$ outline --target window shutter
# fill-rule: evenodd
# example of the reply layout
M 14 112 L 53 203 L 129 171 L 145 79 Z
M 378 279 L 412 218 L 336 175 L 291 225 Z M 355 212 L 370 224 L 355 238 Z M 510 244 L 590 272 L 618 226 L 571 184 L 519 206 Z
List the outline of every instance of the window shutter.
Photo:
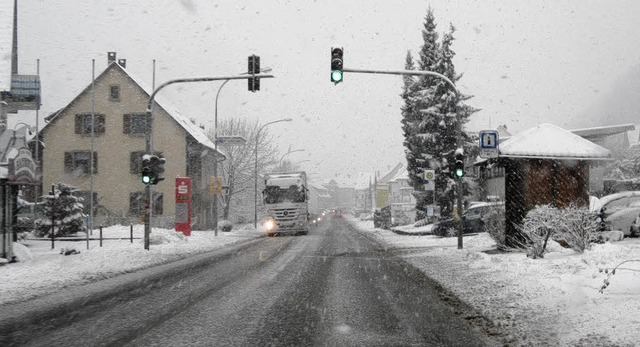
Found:
M 77 134 L 81 134 L 82 132 L 82 115 L 78 114 L 76 114 L 75 117 L 75 133 Z
M 97 174 L 98 172 L 98 154 L 97 152 L 93 152 L 93 174 Z
M 68 152 L 65 152 L 64 155 L 64 171 L 65 173 L 69 173 L 73 171 L 73 157 L 72 153 Z
M 123 133 L 126 134 L 130 134 L 131 132 L 131 115 L 129 114 L 124 114 L 123 119 Z
M 139 170 L 141 160 L 142 152 L 131 152 L 130 155 L 130 173 L 133 174 L 137 174 L 140 172 L 140 168 Z
M 105 115 L 103 114 L 98 114 L 100 115 L 95 115 L 96 125 L 95 133 L 98 134 L 104 134 L 105 132 L 105 120 L 106 122 Z

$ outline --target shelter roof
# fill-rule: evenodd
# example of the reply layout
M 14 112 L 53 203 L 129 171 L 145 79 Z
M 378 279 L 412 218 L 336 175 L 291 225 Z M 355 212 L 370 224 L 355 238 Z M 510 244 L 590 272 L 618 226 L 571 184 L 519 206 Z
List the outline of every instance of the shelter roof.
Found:
M 569 131 L 555 125 L 544 123 L 530 129 L 526 130 L 511 137 L 499 145 L 499 157 L 559 159 L 596 160 L 608 160 L 611 154 L 609 150 L 602 147 Z

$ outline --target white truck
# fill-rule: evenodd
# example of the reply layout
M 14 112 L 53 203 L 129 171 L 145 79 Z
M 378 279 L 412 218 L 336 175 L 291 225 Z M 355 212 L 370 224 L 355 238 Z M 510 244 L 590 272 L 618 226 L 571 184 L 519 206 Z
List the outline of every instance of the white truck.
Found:
M 276 234 L 298 234 L 307 235 L 309 228 L 308 222 L 309 217 L 308 210 L 309 195 L 308 193 L 306 172 L 302 171 L 299 172 L 275 173 L 266 174 L 264 178 L 265 186 L 263 193 L 263 198 L 264 204 L 267 214 L 263 224 L 268 235 L 272 236 Z

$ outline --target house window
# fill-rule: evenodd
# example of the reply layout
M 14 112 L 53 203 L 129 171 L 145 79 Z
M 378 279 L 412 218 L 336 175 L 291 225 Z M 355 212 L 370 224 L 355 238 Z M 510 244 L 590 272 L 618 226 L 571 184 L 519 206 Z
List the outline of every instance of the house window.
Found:
M 88 113 L 89 114 L 76 114 L 75 121 L 75 133 L 77 134 L 90 135 L 93 127 L 95 135 L 105 134 L 105 114 L 95 114 L 93 124 L 96 125 L 92 127 L 92 119 L 92 114 Z
M 118 85 L 111 85 L 110 88 L 109 100 L 112 101 L 120 101 L 120 86 Z
M 132 215 L 143 215 L 144 213 L 145 192 L 134 192 L 130 194 L 130 204 L 129 213 Z M 163 215 L 163 194 L 158 192 L 153 192 L 153 215 Z
M 133 174 L 141 174 L 141 170 L 142 156 L 147 152 L 143 151 L 136 151 L 130 153 L 130 173 Z M 163 157 L 162 152 L 154 152 L 154 154 L 160 157 Z
M 64 152 L 64 169 L 65 173 L 88 174 L 90 173 L 91 161 L 91 151 L 76 151 L 72 152 Z M 96 174 L 97 172 L 97 163 L 98 161 L 97 152 L 93 152 L 93 173 Z
M 147 123 L 148 117 L 147 113 L 137 113 L 133 114 L 125 114 L 123 117 L 123 133 L 127 134 L 136 135 L 142 135 L 146 134 L 149 127 Z

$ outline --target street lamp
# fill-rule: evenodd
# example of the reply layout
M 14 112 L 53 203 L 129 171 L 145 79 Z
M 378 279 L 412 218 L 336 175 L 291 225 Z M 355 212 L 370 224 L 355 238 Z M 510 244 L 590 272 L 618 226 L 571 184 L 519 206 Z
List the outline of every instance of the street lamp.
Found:
M 258 172 L 257 174 L 258 166 L 258 150 L 259 136 L 261 131 L 267 126 L 274 123 L 281 122 L 291 122 L 293 118 L 284 118 L 270 122 L 269 122 L 260 127 L 256 134 L 255 141 L 255 154 L 254 177 L 254 229 L 257 229 L 257 182 Z
M 286 156 L 291 153 L 298 152 L 306 151 L 303 149 L 297 149 L 295 150 L 290 150 L 282 156 L 278 162 L 280 166 L 282 166 L 282 162 L 285 156 Z
M 217 157 L 218 149 L 218 99 L 222 88 L 231 80 L 227 79 L 220 86 L 217 92 L 215 100 L 214 117 L 214 160 L 213 175 L 217 178 L 218 172 L 217 167 L 218 161 Z M 217 195 L 214 195 L 213 204 L 213 225 L 215 232 L 215 236 L 219 235 L 218 234 L 218 218 L 217 203 L 218 199 Z M 272 68 L 268 67 L 260 70 L 261 73 L 266 73 L 272 71 Z M 239 75 L 244 75 L 249 74 L 246 72 Z

